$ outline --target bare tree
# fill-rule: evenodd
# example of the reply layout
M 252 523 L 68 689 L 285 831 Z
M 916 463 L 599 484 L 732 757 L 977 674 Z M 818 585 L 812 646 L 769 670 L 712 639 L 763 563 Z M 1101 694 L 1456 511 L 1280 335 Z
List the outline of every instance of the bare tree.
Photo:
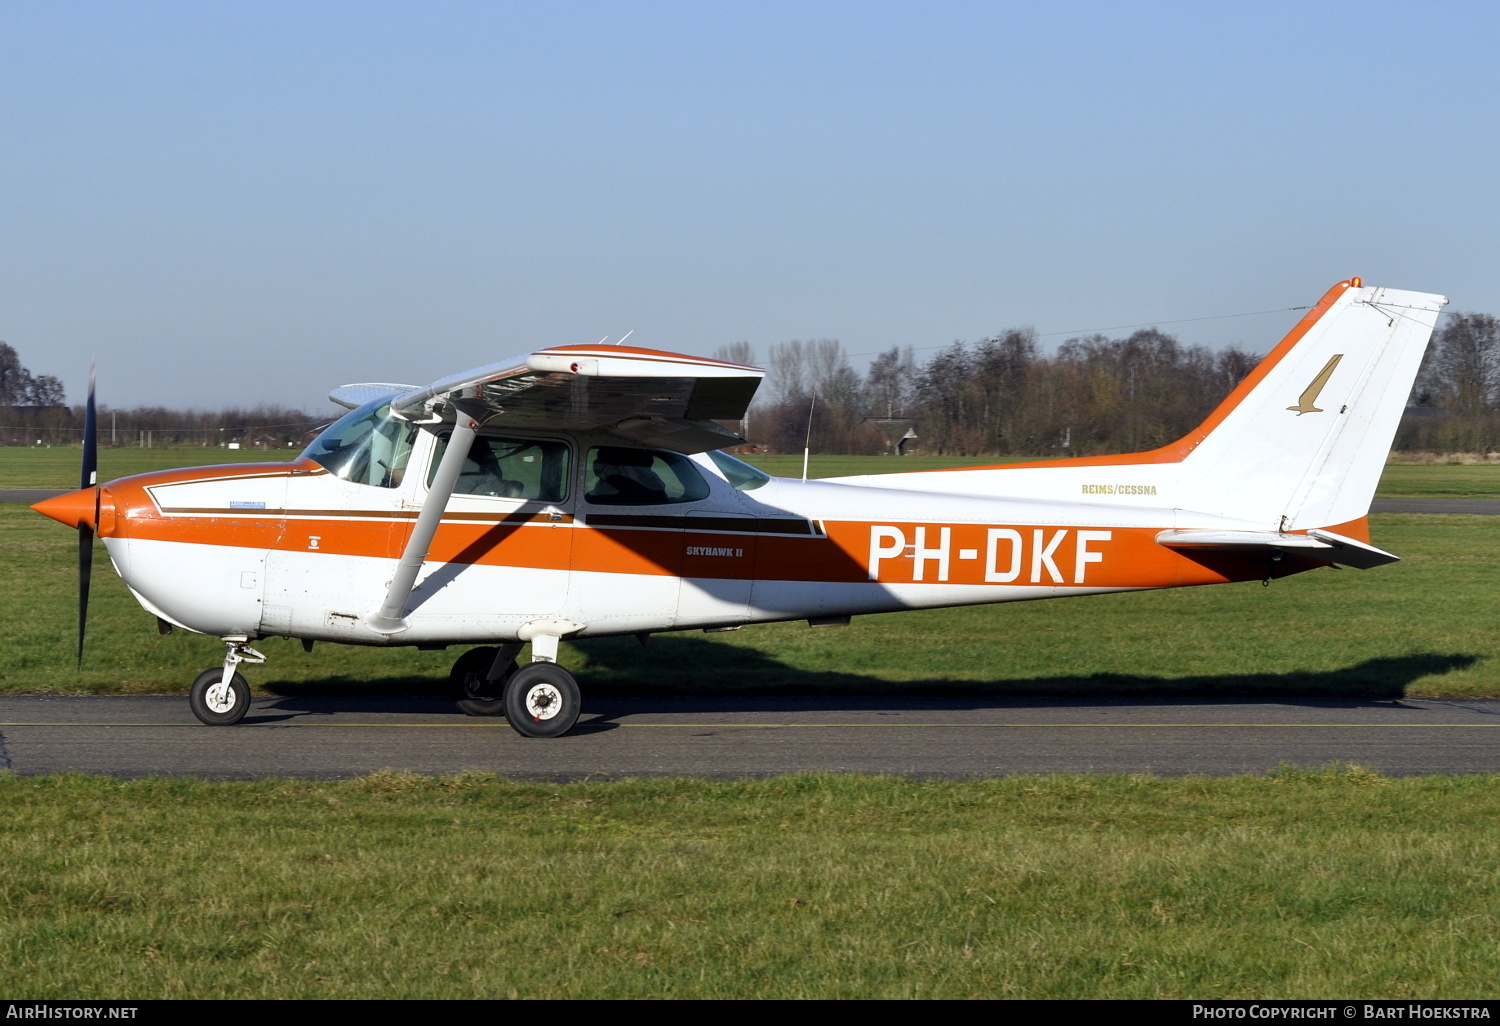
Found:
M 18 354 L 14 348 L 6 343 L 0 341 L 0 405 L 30 405 L 26 401 L 31 382 L 31 373 L 21 364 Z
M 41 375 L 32 378 L 28 385 L 24 399 L 19 405 L 38 407 L 60 407 L 66 404 L 64 385 L 57 377 L 49 375 Z
M 747 341 L 742 340 L 718 347 L 714 354 L 715 359 L 738 364 L 752 366 L 757 366 L 756 354 L 753 346 Z
M 907 416 L 907 408 L 915 394 L 918 373 L 911 347 L 893 347 L 873 358 L 867 377 L 868 402 L 874 416 L 892 419 Z
M 20 407 L 60 407 L 66 402 L 62 381 L 51 375 L 33 376 L 29 370 L 22 365 L 15 349 L 8 344 L 0 342 L 0 405 Z
M 1500 400 L 1500 319 L 1488 314 L 1457 313 L 1447 316 L 1443 327 L 1434 338 L 1425 361 L 1421 379 L 1439 405 L 1453 412 L 1472 415 L 1494 408 Z
M 809 394 L 807 360 L 804 345 L 799 339 L 773 345 L 770 350 L 767 380 L 771 400 L 782 402 L 799 399 Z

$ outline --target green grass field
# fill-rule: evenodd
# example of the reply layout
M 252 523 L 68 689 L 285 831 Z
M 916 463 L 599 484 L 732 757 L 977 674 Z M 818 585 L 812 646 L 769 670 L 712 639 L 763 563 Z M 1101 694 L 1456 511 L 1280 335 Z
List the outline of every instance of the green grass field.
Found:
M 1353 769 L 1238 778 L 1024 777 L 968 782 L 813 776 L 723 783 L 672 780 L 537 786 L 478 776 L 429 779 L 387 773 L 345 783 L 270 781 L 243 783 L 0 777 L 0 972 L 7 998 L 441 998 L 445 997 L 912 998 L 1490 998 L 1500 963 L 1493 937 L 1500 926 L 1500 788 L 1494 778 L 1388 779 Z

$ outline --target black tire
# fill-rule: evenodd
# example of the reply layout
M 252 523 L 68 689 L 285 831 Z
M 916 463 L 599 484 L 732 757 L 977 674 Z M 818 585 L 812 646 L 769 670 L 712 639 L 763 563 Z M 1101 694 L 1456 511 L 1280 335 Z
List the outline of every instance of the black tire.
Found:
M 507 676 L 492 682 L 485 679 L 498 652 L 493 646 L 471 649 L 456 660 L 449 677 L 450 690 L 460 711 L 471 716 L 504 716 L 504 684 L 517 669 L 514 661 Z
M 223 667 L 215 667 L 204 671 L 194 681 L 190 689 L 189 702 L 192 712 L 202 723 L 213 726 L 226 726 L 238 723 L 247 712 L 250 704 L 250 690 L 244 677 L 237 672 L 232 675 L 227 694 L 219 693 L 218 689 L 223 677 Z
M 554 663 L 536 662 L 516 671 L 506 684 L 504 695 L 505 714 L 511 727 L 525 737 L 550 738 L 563 735 L 574 726 L 581 711 L 581 697 L 576 681 L 568 671 Z

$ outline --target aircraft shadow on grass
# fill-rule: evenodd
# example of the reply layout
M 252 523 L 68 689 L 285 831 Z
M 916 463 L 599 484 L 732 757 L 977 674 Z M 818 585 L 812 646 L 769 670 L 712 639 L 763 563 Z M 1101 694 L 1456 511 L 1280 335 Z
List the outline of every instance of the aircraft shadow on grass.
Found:
M 977 680 L 942 678 L 896 681 L 851 673 L 798 670 L 759 650 L 688 637 L 657 637 L 646 651 L 632 639 L 599 639 L 576 644 L 588 661 L 577 667 L 586 711 L 630 705 L 635 712 L 669 705 L 674 712 L 739 707 L 764 710 L 887 708 L 970 708 L 1024 701 L 1026 705 L 1153 699 L 1204 699 L 1363 704 L 1402 698 L 1414 681 L 1467 668 L 1479 661 L 1480 655 L 1427 653 L 1374 658 L 1334 670 L 1175 676 L 1105 674 Z M 291 713 L 451 711 L 446 680 L 427 677 L 392 677 L 360 681 L 331 677 L 297 682 L 271 681 L 260 684 L 278 700 L 255 707 L 251 720 Z M 670 703 L 641 702 L 636 699 L 671 699 Z

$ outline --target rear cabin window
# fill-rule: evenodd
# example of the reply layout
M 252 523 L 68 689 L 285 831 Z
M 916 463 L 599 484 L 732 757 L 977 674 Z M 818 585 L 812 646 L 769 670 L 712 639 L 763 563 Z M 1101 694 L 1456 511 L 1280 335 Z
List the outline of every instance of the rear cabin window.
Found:
M 564 442 L 481 435 L 475 438 L 455 488 L 455 494 L 487 496 L 527 501 L 560 502 L 566 499 L 570 449 Z M 430 487 L 451 436 L 441 435 L 429 468 L 427 482 Z
M 709 496 L 709 486 L 695 465 L 685 457 L 673 452 L 641 450 L 623 447 L 602 446 L 591 449 L 587 468 L 585 498 L 591 503 L 603 505 L 632 506 L 683 503 L 701 500 Z

